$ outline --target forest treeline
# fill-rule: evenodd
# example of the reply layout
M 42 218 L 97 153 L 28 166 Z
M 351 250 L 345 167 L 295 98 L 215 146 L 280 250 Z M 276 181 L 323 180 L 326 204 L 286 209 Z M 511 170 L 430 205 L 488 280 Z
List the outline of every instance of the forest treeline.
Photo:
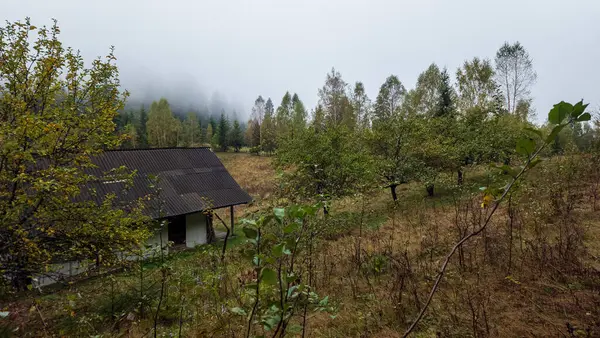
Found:
M 245 147 L 252 153 L 276 154 L 280 165 L 295 165 L 298 180 L 301 175 L 302 191 L 309 195 L 343 196 L 343 190 L 354 191 L 358 176 L 372 173 L 391 188 L 392 196 L 396 198 L 395 187 L 402 183 L 417 180 L 424 183 L 430 196 L 434 194 L 436 177 L 443 172 L 456 172 L 458 184 L 462 183 L 465 166 L 490 162 L 509 163 L 515 152 L 514 143 L 527 133 L 524 128 L 537 128 L 532 122 L 535 113 L 532 104 L 531 89 L 537 78 L 532 58 L 522 44 L 506 42 L 499 48 L 493 60 L 476 57 L 466 61 L 453 73 L 433 63 L 418 76 L 415 88 L 407 89 L 397 75 L 390 75 L 380 87 L 376 99 L 368 98 L 363 82 L 347 83 L 334 68 L 327 75 L 323 87 L 318 90 L 319 104 L 309 112 L 297 94 L 285 93 L 277 108 L 271 99 L 259 95 L 253 105 L 250 118 L 247 122 L 230 121 L 224 110 L 218 119 L 211 117 L 203 123 L 193 111 L 184 117 L 174 116 L 165 98 L 151 104 L 148 111 L 142 106 L 139 110 L 121 113 L 116 120 L 118 129 L 125 138 L 123 148 L 209 145 L 220 151 Z M 560 154 L 569 149 L 589 151 L 595 131 L 590 123 L 582 123 L 567 128 L 557 135 L 547 154 Z

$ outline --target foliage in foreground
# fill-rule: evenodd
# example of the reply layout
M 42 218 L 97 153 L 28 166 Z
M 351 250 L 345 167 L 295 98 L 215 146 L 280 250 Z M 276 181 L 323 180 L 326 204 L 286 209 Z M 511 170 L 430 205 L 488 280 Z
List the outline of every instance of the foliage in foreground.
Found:
M 21 289 L 31 285 L 31 277 L 50 271 L 51 263 L 75 259 L 109 263 L 116 259 L 117 251 L 126 251 L 145 240 L 149 233 L 141 212 L 142 206 L 136 200 L 128 206 L 116 205 L 113 196 L 99 196 L 101 203 L 80 200 L 81 187 L 98 180 L 108 181 L 127 180 L 132 175 L 121 168 L 100 175 L 90 175 L 91 157 L 108 148 L 119 146 L 119 138 L 115 136 L 113 119 L 123 106 L 124 96 L 119 90 L 118 74 L 112 51 L 103 59 L 95 59 L 89 68 L 84 68 L 84 61 L 78 53 L 63 46 L 59 40 L 59 30 L 57 26 L 37 28 L 28 21 L 9 24 L 0 30 L 0 273 L 8 277 L 14 287 Z

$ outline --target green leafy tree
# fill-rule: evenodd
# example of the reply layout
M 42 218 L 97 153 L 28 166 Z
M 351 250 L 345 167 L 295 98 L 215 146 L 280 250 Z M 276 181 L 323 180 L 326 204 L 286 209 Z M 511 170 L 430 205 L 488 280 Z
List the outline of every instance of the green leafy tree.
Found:
M 247 123 L 247 126 L 244 133 L 244 142 L 247 146 L 252 147 L 256 145 L 253 139 L 254 131 L 255 133 L 254 127 L 255 129 L 255 123 L 253 119 L 249 119 Z
M 212 142 L 213 134 L 214 134 L 213 129 L 212 123 L 211 125 L 210 122 L 207 126 L 205 134 L 205 142 L 210 143 Z
M 496 54 L 495 62 L 496 68 L 496 78 L 501 87 L 503 93 L 507 111 L 510 113 L 516 113 L 517 105 L 520 100 L 528 101 L 531 88 L 537 79 L 537 75 L 533 67 L 533 61 L 525 48 L 518 42 L 511 44 L 505 42 L 499 49 Z
M 400 114 L 400 110 L 407 92 L 405 88 L 396 75 L 390 75 L 380 88 L 376 101 L 374 112 L 374 123 L 386 123 L 396 118 Z
M 439 91 L 442 80 L 442 74 L 438 66 L 433 62 L 427 69 L 418 76 L 416 87 L 407 94 L 404 100 L 404 108 L 407 112 L 407 114 L 424 114 L 428 116 L 432 116 L 437 108 L 439 99 Z
M 121 143 L 122 148 L 134 149 L 138 147 L 138 134 L 136 130 L 135 125 L 132 123 L 128 123 L 124 128 L 122 132 L 121 131 L 121 135 L 123 139 L 122 144 Z
M 161 98 L 158 102 L 154 101 L 151 105 L 147 124 L 148 141 L 151 146 L 162 148 L 163 147 L 170 147 L 178 145 L 179 137 L 180 122 L 174 117 L 169 104 L 165 98 Z
M 183 140 L 182 145 L 187 146 L 195 146 L 199 144 L 201 140 L 201 126 L 198 120 L 197 114 L 193 112 L 189 112 L 186 116 L 186 118 L 183 123 Z
M 474 58 L 470 61 L 465 61 L 463 65 L 456 71 L 456 78 L 458 86 L 458 106 L 464 111 L 477 107 L 495 113 L 499 112 L 502 105 L 502 100 L 501 93 L 495 80 L 495 72 L 491 64 L 490 60 L 484 59 Z
M 291 126 L 291 136 L 292 138 L 302 132 L 306 127 L 307 112 L 302 101 L 301 101 L 295 92 L 292 98 L 292 104 L 293 108 Z
M 261 146 L 263 150 L 268 153 L 273 153 L 276 148 L 276 137 L 277 139 L 276 128 L 274 118 L 274 107 L 272 102 L 269 97 L 265 105 L 265 113 L 263 122 L 261 126 Z
M 377 170 L 385 185 L 390 188 L 392 198 L 397 201 L 396 187 L 400 184 L 405 183 L 413 178 L 413 173 L 417 170 L 414 158 L 411 154 L 412 150 L 411 144 L 414 140 L 413 133 L 415 125 L 416 117 L 405 114 L 403 108 L 403 101 L 406 94 L 405 88 L 396 76 L 392 75 L 383 83 L 378 94 L 372 118 L 372 132 L 368 134 L 368 141 L 372 154 L 376 158 Z
M 356 133 L 342 125 L 334 127 L 328 127 L 326 131 L 318 132 L 312 126 L 300 134 L 293 141 L 282 144 L 277 153 L 276 163 L 284 172 L 284 181 L 291 196 L 311 199 L 315 198 L 328 200 L 332 198 L 345 196 L 355 193 L 360 187 L 371 184 L 374 176 L 373 160 L 364 146 L 364 142 L 356 137 Z
M 107 149 L 119 147 L 119 139 L 115 132 L 114 118 L 123 107 L 125 97 L 119 90 L 118 72 L 112 51 L 104 58 L 95 59 L 86 69 L 83 58 L 72 49 L 64 47 L 59 40 L 59 26 L 36 28 L 28 19 L 22 22 L 8 23 L 0 31 L 0 173 L 0 271 L 16 288 L 23 289 L 29 284 L 32 276 L 44 272 L 53 262 L 60 261 L 102 258 L 105 262 L 115 260 L 117 251 L 130 249 L 145 241 L 149 233 L 139 206 L 132 204 L 126 213 L 115 201 L 113 196 L 102 197 L 100 202 L 79 202 L 82 188 L 91 182 L 108 179 L 104 174 L 91 175 L 92 157 Z M 123 179 L 130 176 L 120 170 L 110 173 L 108 177 Z
M 346 92 L 347 90 L 347 84 L 342 78 L 341 74 L 332 68 L 331 72 L 327 74 L 325 84 L 318 92 L 319 102 L 323 110 L 325 120 L 328 125 L 335 126 L 343 124 L 350 128 L 354 128 L 356 124 L 356 119 L 350 101 Z
M 370 127 L 371 121 L 371 102 L 365 91 L 364 86 L 362 82 L 356 82 L 351 98 L 351 102 L 354 113 L 356 117 L 357 125 L 360 128 L 364 129 Z
M 275 120 L 276 132 L 278 138 L 287 138 L 292 128 L 293 110 L 293 106 L 292 97 L 289 92 L 286 91 L 279 106 L 276 111 Z
M 260 138 L 261 127 L 265 114 L 265 101 L 260 94 L 255 101 L 252 109 L 251 118 L 248 124 L 247 131 L 252 131 L 251 135 L 247 142 L 251 147 L 255 147 L 260 146 Z

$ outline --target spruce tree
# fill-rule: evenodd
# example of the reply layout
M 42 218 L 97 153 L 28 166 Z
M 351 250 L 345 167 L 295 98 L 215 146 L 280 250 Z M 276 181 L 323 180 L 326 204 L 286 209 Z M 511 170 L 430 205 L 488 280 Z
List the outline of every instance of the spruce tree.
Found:
M 436 117 L 452 117 L 454 110 L 454 98 L 452 84 L 451 86 L 449 75 L 446 69 L 444 69 L 441 74 L 441 81 L 439 89 L 439 97 L 438 106 L 436 112 Z
M 226 116 L 224 111 L 222 111 L 218 126 L 217 135 L 218 135 L 217 142 L 221 150 L 222 151 L 226 152 L 228 148 L 229 144 L 229 140 L 228 139 L 230 126 L 229 121 Z
M 233 125 L 233 127 L 230 132 L 229 138 L 229 142 L 232 147 L 233 147 L 235 152 L 239 152 L 243 144 L 243 132 L 239 123 L 238 120 L 234 120 Z
M 145 109 L 144 105 L 142 105 L 140 109 L 139 118 L 137 129 L 137 144 L 139 148 L 148 148 L 148 142 L 147 127 L 148 115 Z

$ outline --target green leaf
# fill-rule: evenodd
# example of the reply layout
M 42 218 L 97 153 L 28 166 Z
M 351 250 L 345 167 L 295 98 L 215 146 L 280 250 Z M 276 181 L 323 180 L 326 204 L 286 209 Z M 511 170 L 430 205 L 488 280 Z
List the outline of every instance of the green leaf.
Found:
M 271 241 L 273 242 L 277 242 L 279 238 L 274 234 L 273 233 L 269 233 L 265 235 L 263 235 L 261 236 L 261 240 L 263 240 L 265 242 Z
M 531 138 L 522 138 L 517 141 L 516 150 L 517 153 L 528 156 L 532 154 L 534 150 L 536 142 Z
M 242 316 L 246 316 L 247 315 L 246 311 L 242 308 L 238 307 L 235 307 L 230 309 L 230 311 L 234 314 Z
M 293 273 L 289 273 L 286 278 L 286 282 L 289 283 L 290 283 L 296 280 L 297 278 L 297 276 Z
M 328 302 L 328 296 L 324 297 L 319 303 L 318 306 L 327 306 Z
M 287 234 L 291 233 L 295 231 L 299 228 L 299 224 L 294 222 L 295 223 L 291 223 L 285 227 L 284 227 L 283 231 L 286 235 Z
M 250 239 L 256 239 L 258 235 L 258 232 L 254 229 L 248 227 L 244 227 L 243 230 L 245 236 Z
M 291 248 L 295 247 L 296 243 L 296 240 L 293 238 L 288 238 L 285 240 L 286 246 L 289 248 Z
M 551 132 L 546 139 L 546 143 L 550 143 L 554 141 L 555 138 L 566 125 L 567 124 L 561 124 L 554 127 Z
M 5 318 L 9 316 L 10 312 L 6 311 L 0 311 L 0 318 Z
M 577 117 L 576 121 L 578 122 L 582 122 L 591 120 L 591 114 L 589 113 L 584 113 Z
M 582 100 L 575 104 L 571 113 L 571 115 L 574 119 L 575 118 L 579 117 L 584 112 L 588 105 L 589 104 L 583 104 L 583 100 Z
M 266 331 L 268 331 L 272 329 L 274 327 L 281 321 L 281 317 L 280 316 L 276 314 L 277 315 L 273 315 L 267 319 L 265 321 L 263 326 Z
M 268 284 L 273 285 L 277 285 L 277 279 L 278 281 L 277 275 L 275 271 L 269 268 L 263 268 L 261 272 L 261 280 Z
M 548 115 L 548 119 L 550 123 L 555 124 L 560 124 L 572 111 L 573 113 L 573 106 L 570 104 L 563 101 L 559 103 L 554 105 L 554 106 L 551 110 Z
M 281 257 L 283 254 L 284 249 L 285 245 L 284 243 L 281 243 L 274 246 L 273 245 L 272 252 L 273 256 L 277 258 Z
M 257 283 L 247 283 L 249 284 L 245 284 L 244 287 L 246 288 L 255 290 L 257 287 Z
M 288 298 L 291 298 L 294 293 L 298 288 L 299 290 L 299 286 L 297 285 L 293 285 L 295 286 L 291 286 L 288 290 L 287 294 Z
M 283 208 L 274 208 L 274 214 L 277 220 L 280 224 L 282 223 L 285 216 L 285 209 Z
M 529 127 L 528 127 L 524 128 L 524 129 L 535 134 L 541 138 L 542 140 L 543 136 L 543 135 L 541 131 L 537 129 Z
M 260 254 L 253 257 L 253 264 L 256 266 L 260 266 L 262 263 L 264 259 L 264 255 L 262 254 Z

